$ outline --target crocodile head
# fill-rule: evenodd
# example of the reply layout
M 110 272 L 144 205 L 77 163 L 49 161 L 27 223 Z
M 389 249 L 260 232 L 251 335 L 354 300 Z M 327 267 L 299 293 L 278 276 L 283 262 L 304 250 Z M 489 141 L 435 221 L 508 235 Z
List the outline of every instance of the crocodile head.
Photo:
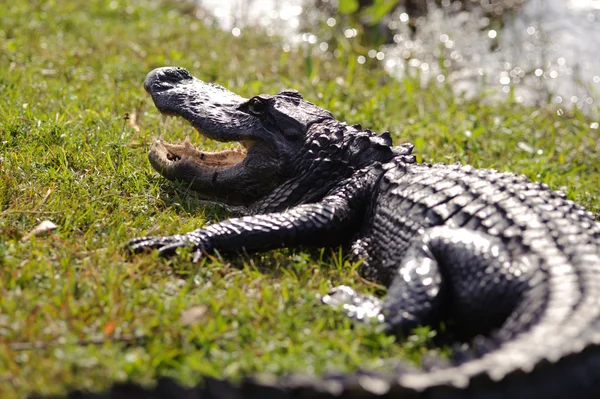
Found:
M 382 157 L 389 159 L 391 154 L 389 134 L 383 138 L 336 121 L 331 113 L 305 100 L 295 90 L 285 90 L 273 95 L 260 95 L 246 99 L 218 85 L 204 82 L 194 77 L 185 68 L 165 67 L 151 71 L 146 77 L 144 85 L 160 113 L 182 117 L 207 138 L 223 142 L 240 142 L 243 148 L 212 152 L 206 151 L 193 145 L 186 139 L 183 143 L 173 144 L 161 140 L 154 140 L 149 153 L 150 164 L 167 179 L 181 181 L 205 198 L 231 205 L 251 206 L 263 201 L 270 201 L 282 207 L 305 201 L 312 191 L 321 192 L 336 179 L 342 178 L 361 163 L 375 161 Z M 376 148 L 377 154 L 371 154 L 370 147 Z M 337 171 L 331 174 L 326 173 L 326 169 Z M 363 161 L 352 159 L 359 156 Z M 338 155 L 329 157 L 334 152 Z

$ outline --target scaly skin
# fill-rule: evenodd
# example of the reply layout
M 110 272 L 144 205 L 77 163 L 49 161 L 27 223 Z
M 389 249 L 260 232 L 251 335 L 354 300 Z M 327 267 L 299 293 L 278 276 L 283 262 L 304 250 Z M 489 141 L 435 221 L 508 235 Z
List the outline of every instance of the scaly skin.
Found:
M 321 299 L 325 303 L 337 307 L 354 319 L 384 324 L 390 333 L 404 334 L 418 325 L 444 323 L 454 336 L 472 343 L 470 351 L 458 351 L 452 365 L 424 370 L 397 370 L 388 374 L 362 373 L 308 380 L 293 376 L 273 382 L 249 380 L 238 390 L 222 383 L 240 397 L 259 397 L 252 390 L 272 389 L 272 397 L 311 397 L 319 392 L 325 396 L 360 397 L 383 395 L 395 397 L 593 398 L 600 394 L 600 225 L 588 211 L 542 184 L 530 182 L 523 176 L 457 165 L 428 165 L 415 163 L 411 146 L 392 147 L 389 134 L 379 135 L 336 121 L 331 114 L 305 101 L 292 90 L 246 100 L 225 89 L 199 81 L 180 68 L 163 68 L 149 73 L 145 85 L 160 112 L 183 116 L 205 136 L 224 141 L 243 141 L 249 150 L 243 161 L 207 170 L 201 154 L 194 158 L 165 143 L 166 150 L 151 148 L 152 165 L 168 179 L 203 182 L 194 186 L 205 198 L 243 208 L 248 215 L 170 237 L 143 237 L 130 241 L 127 246 L 134 252 L 155 248 L 163 255 L 171 255 L 177 247 L 192 247 L 195 261 L 210 253 L 251 252 L 283 247 L 312 245 L 323 246 L 344 245 L 363 261 L 361 273 L 390 287 L 384 299 L 359 294 L 346 287 L 337 287 Z

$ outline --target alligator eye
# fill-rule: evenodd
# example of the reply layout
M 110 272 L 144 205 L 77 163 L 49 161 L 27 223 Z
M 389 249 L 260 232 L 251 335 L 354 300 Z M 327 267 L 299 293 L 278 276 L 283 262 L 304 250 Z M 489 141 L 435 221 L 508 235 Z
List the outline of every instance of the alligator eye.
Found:
M 248 109 L 253 115 L 258 116 L 263 115 L 267 108 L 267 104 L 265 100 L 258 97 L 254 97 L 249 101 L 248 105 Z

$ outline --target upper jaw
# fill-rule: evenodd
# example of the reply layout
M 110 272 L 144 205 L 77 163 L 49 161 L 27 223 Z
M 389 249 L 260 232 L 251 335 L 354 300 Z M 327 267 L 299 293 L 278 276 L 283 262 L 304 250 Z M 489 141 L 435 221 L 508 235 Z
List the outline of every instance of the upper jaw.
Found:
M 204 82 L 194 77 L 186 69 L 174 67 L 162 67 L 152 71 L 146 76 L 144 87 L 151 96 L 157 109 L 163 114 L 179 116 L 185 119 L 202 134 L 211 139 L 224 142 L 248 140 L 252 139 L 252 133 L 256 123 L 255 118 L 239 110 L 240 106 L 245 103 L 246 99 L 218 85 Z

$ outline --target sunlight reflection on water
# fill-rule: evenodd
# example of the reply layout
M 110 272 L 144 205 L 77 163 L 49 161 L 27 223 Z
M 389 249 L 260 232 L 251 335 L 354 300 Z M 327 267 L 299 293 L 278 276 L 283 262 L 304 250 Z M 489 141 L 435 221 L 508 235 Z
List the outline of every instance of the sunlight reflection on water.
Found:
M 200 7 L 209 12 L 223 29 L 231 30 L 233 35 L 240 36 L 242 27 L 259 25 L 263 27 L 268 37 L 277 34 L 288 39 L 290 44 L 295 44 L 302 40 L 299 34 L 300 20 L 306 18 L 304 11 L 304 0 L 291 0 L 286 1 L 274 0 L 196 0 Z
M 469 13 L 461 12 L 450 15 L 442 9 L 434 10 L 417 22 L 417 33 L 411 37 L 407 27 L 398 26 L 394 45 L 385 47 L 387 71 L 398 77 L 418 71 L 424 81 L 435 78 L 439 81 L 447 80 L 456 92 L 470 95 L 491 89 L 495 96 L 511 93 L 517 101 L 530 104 L 552 102 L 588 110 L 596 109 L 600 87 L 600 17 L 598 1 L 529 0 L 512 16 L 505 17 L 503 30 L 497 32 L 486 25 L 490 22 L 476 10 Z
M 393 37 L 393 42 L 378 49 L 370 49 L 356 60 L 362 64 L 369 58 L 379 60 L 393 76 L 418 75 L 423 83 L 433 80 L 450 84 L 455 93 L 470 96 L 487 92 L 489 98 L 500 98 L 511 95 L 516 101 L 528 104 L 544 104 L 550 101 L 561 106 L 576 107 L 586 111 L 598 112 L 600 100 L 600 5 L 600 0 L 528 0 L 515 12 L 504 15 L 502 28 L 491 27 L 490 20 L 477 9 L 468 12 L 451 10 L 452 6 L 441 8 L 431 7 L 427 15 L 412 22 L 403 10 L 398 10 L 385 21 Z M 324 52 L 328 50 L 325 28 L 334 29 L 336 17 L 316 14 L 313 0 L 198 0 L 198 4 L 212 15 L 220 26 L 238 37 L 247 25 L 263 26 L 267 35 L 277 34 L 285 39 L 284 50 L 300 43 L 314 46 Z M 349 41 L 357 36 L 358 30 L 351 26 L 336 27 Z M 416 24 L 416 34 L 410 31 L 409 22 Z M 301 31 L 302 27 L 316 30 L 312 32 Z

